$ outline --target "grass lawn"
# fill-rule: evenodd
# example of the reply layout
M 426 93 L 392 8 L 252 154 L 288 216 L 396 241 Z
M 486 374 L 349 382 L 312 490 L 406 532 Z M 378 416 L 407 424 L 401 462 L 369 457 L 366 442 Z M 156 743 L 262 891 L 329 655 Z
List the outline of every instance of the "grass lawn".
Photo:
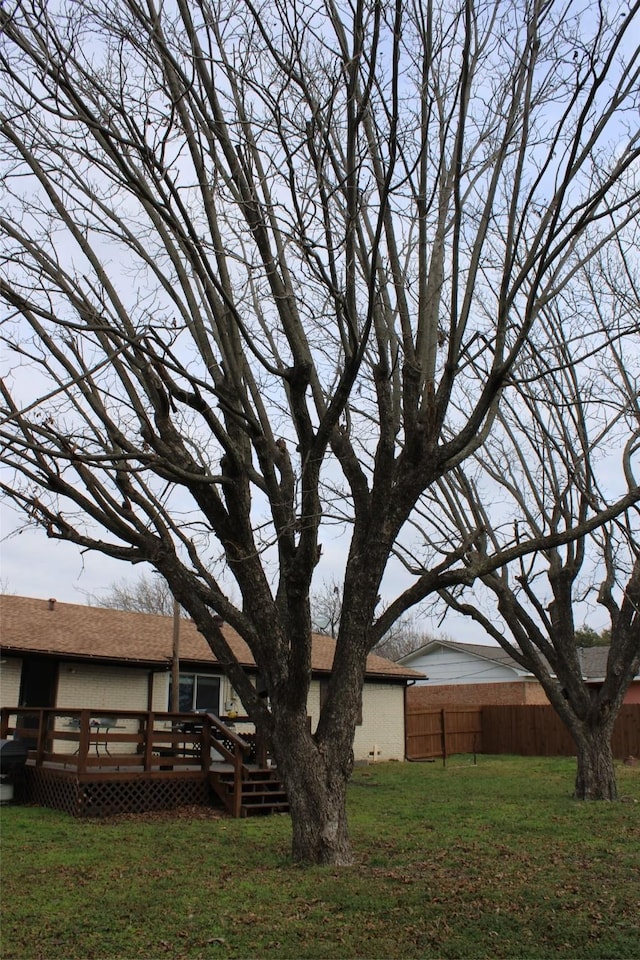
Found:
M 56 812 L 32 807 L 2 807 L 2 955 L 4 959 L 67 960 L 81 958 L 347 958 L 640 958 L 640 767 L 617 767 L 621 803 L 578 803 L 571 798 L 575 766 L 574 760 L 479 756 L 477 767 L 469 757 L 453 757 L 445 770 L 441 764 L 381 764 L 356 769 L 350 790 L 350 824 L 358 864 L 346 869 L 294 867 L 289 860 L 290 822 L 287 815 L 234 821 L 205 808 L 100 821 L 78 821 Z

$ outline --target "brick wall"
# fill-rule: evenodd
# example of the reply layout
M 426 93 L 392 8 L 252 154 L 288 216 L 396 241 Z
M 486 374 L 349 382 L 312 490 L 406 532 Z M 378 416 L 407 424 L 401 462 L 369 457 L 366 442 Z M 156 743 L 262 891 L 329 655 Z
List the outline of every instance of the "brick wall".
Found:
M 640 704 L 640 680 L 631 683 L 627 691 L 625 698 L 625 703 L 630 704 Z
M 489 705 L 510 705 L 547 704 L 548 700 L 544 691 L 537 681 L 519 681 L 513 682 L 436 685 L 414 685 L 407 689 L 407 705 L 429 709 L 435 709 L 443 707 L 469 707 Z
M 169 688 L 171 675 L 169 671 L 154 673 L 153 679 L 152 696 L 152 710 L 162 712 L 169 710 Z
M 0 706 L 12 707 L 17 706 L 19 701 L 22 659 L 13 657 L 5 657 L 6 661 L 0 667 Z
M 57 708 L 88 708 L 95 711 L 124 710 L 147 710 L 147 688 L 148 676 L 146 671 L 122 667 L 100 665 L 99 670 L 92 664 L 61 663 L 59 673 L 57 703 Z
M 357 726 L 354 741 L 354 755 L 356 762 L 374 759 L 370 754 L 376 746 L 378 753 L 376 760 L 403 760 L 405 754 L 404 731 L 404 688 L 402 684 L 365 683 L 363 692 L 362 715 L 362 724 Z M 319 714 L 320 684 L 315 680 L 311 685 L 308 702 L 308 710 L 313 731 L 317 725 Z

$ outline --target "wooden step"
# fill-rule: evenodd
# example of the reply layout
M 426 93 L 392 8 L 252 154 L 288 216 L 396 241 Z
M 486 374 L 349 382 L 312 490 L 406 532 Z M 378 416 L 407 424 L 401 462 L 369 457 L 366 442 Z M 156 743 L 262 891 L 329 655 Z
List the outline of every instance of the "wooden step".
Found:
M 288 812 L 289 806 L 286 792 L 281 782 L 272 769 L 262 769 L 252 770 L 248 779 L 242 780 L 240 813 L 241 817 L 279 812 Z M 233 814 L 234 772 L 217 772 L 211 771 L 209 777 L 211 787 L 222 801 L 229 812 Z

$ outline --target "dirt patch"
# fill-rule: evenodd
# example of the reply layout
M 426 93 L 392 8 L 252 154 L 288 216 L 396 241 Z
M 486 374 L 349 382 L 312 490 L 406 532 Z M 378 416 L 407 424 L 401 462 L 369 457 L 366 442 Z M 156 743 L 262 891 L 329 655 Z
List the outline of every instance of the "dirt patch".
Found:
M 138 813 L 123 813 L 97 819 L 93 822 L 100 824 L 116 824 L 122 822 L 160 823 L 166 822 L 203 820 L 215 820 L 228 819 L 229 815 L 223 808 L 199 805 L 185 805 L 179 807 L 168 809 L 146 811 Z

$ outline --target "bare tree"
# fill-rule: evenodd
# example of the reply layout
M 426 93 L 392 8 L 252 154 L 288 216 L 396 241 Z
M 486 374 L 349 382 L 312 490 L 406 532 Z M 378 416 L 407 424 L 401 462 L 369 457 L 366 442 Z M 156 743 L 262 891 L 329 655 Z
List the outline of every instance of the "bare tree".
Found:
M 640 152 L 635 122 L 640 58 L 633 42 L 639 4 L 580 8 L 547 0 L 402 4 L 358 4 L 184 0 L 168 5 L 92 0 L 55 7 L 40 0 L 12 0 L 1 7 L 2 296 L 6 305 L 1 435 L 5 494 L 48 534 L 132 563 L 146 561 L 162 575 L 212 647 L 248 711 L 269 739 L 291 801 L 294 858 L 316 862 L 351 862 L 345 802 L 366 655 L 403 612 L 435 589 L 472 577 L 461 542 L 377 614 L 381 585 L 423 492 L 480 448 L 518 375 L 516 360 L 537 327 L 542 306 L 555 303 L 585 258 L 604 248 L 635 211 L 639 195 L 630 177 Z M 315 731 L 307 728 L 311 633 L 310 592 L 324 537 L 338 524 L 348 532 L 340 625 L 328 695 Z M 261 701 L 225 643 L 216 614 L 236 628 L 249 645 L 268 688 L 269 702 Z M 228 581 L 235 583 L 242 602 L 230 601 Z
M 92 606 L 168 616 L 172 616 L 174 612 L 174 599 L 167 583 L 159 576 L 141 576 L 133 582 L 126 580 L 111 583 L 102 594 L 87 594 L 87 602 Z M 181 616 L 187 616 L 186 611 L 181 611 Z
M 449 518 L 456 535 L 474 539 L 466 560 L 476 565 L 489 555 L 505 557 L 520 541 L 570 529 L 579 530 L 594 509 L 602 510 L 621 483 L 637 489 L 635 472 L 640 443 L 640 328 L 636 328 L 636 349 L 622 357 L 619 346 L 621 297 L 609 303 L 615 315 L 605 318 L 606 282 L 602 275 L 596 285 L 585 278 L 584 290 L 592 290 L 591 313 L 601 316 L 611 338 L 608 356 L 582 357 L 581 370 L 564 364 L 565 342 L 550 342 L 521 366 L 533 371 L 545 366 L 545 376 L 528 384 L 516 402 L 506 401 L 498 414 L 495 432 L 478 459 L 480 470 L 473 482 L 459 471 L 445 481 Z M 450 606 L 476 620 L 514 659 L 538 678 L 550 701 L 574 738 L 577 753 L 576 798 L 615 800 L 617 792 L 611 742 L 612 730 L 630 682 L 640 669 L 640 511 L 634 505 L 611 522 L 562 546 L 553 546 L 523 558 L 518 557 L 482 577 L 472 600 L 460 589 L 442 591 Z M 604 632 L 610 650 L 603 682 L 596 687 L 586 681 L 582 662 L 585 637 L 602 642 L 596 630 L 575 625 L 582 603 L 598 601 L 610 623 Z M 638 325 L 640 298 L 632 311 L 622 310 L 625 321 Z M 550 316 L 547 330 L 554 331 L 554 320 Z
M 420 627 L 414 615 L 406 614 L 395 621 L 384 636 L 373 648 L 376 654 L 395 660 L 417 649 L 434 638 Z M 342 606 L 342 591 L 336 580 L 323 581 L 321 589 L 312 592 L 310 599 L 312 629 L 320 633 L 334 638 L 338 635 Z
M 340 586 L 334 579 L 323 581 L 321 588 L 312 592 L 310 599 L 312 628 L 319 633 L 335 638 L 338 633 L 342 607 L 342 592 Z
M 375 647 L 375 653 L 393 660 L 397 660 L 417 650 L 428 643 L 436 639 L 447 639 L 446 636 L 440 634 L 437 638 L 434 634 L 424 629 L 420 624 L 416 616 L 410 613 L 402 616 L 395 622 Z

